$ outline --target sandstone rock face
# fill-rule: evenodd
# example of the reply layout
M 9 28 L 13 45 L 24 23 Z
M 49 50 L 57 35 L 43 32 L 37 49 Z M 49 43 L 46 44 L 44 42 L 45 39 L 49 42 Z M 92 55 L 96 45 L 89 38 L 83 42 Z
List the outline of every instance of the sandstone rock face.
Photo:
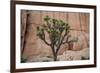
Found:
M 72 39 L 77 39 L 77 42 L 73 42 L 73 46 L 72 50 L 81 50 L 81 49 L 89 47 L 88 43 L 89 45 L 89 39 L 88 41 L 89 37 L 89 34 L 85 32 L 77 31 L 72 31 L 71 34 L 72 38 L 71 36 Z
M 51 61 L 53 60 L 53 56 L 52 52 L 51 47 L 46 45 L 36 34 L 37 34 L 37 29 L 36 31 L 37 26 L 41 25 L 42 23 L 43 25 L 43 18 L 47 15 L 53 18 L 60 19 L 64 20 L 64 21 L 69 23 L 71 28 L 70 33 L 72 37 L 70 38 L 73 39 L 78 38 L 78 41 L 73 43 L 73 47 L 70 51 L 66 51 L 70 48 L 68 48 L 68 44 L 65 44 L 61 46 L 61 48 L 58 53 L 58 59 L 61 60 L 80 60 L 82 55 L 85 59 L 87 55 L 87 59 L 89 55 L 88 56 L 89 50 L 88 52 L 89 47 L 89 27 L 88 29 L 89 23 L 89 14 L 87 13 L 79 13 L 63 12 L 54 12 L 50 11 L 52 12 L 46 11 L 31 11 L 31 10 L 29 11 L 23 10 L 21 14 L 22 19 L 21 20 L 22 25 L 21 28 L 21 49 L 24 49 L 24 51 L 25 52 L 21 53 L 22 57 L 27 59 L 29 63 L 30 62 L 43 61 L 47 60 L 48 61 L 50 60 Z M 48 36 L 47 34 L 46 38 L 48 42 L 49 41 Z M 81 21 L 82 27 L 81 29 L 80 25 L 80 21 Z M 85 49 L 83 48 L 88 48 L 88 49 L 83 50 Z M 82 53 L 83 53 L 84 50 L 84 54 L 79 54 Z M 26 15 L 29 14 L 28 16 Z M 79 18 L 80 16 L 80 20 Z M 28 17 L 28 21 L 27 19 Z M 48 57 L 49 55 L 49 59 Z

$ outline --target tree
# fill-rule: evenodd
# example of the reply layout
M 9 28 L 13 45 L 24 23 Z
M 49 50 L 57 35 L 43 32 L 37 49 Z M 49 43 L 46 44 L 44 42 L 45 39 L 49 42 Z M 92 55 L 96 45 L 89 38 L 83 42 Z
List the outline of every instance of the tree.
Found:
M 53 19 L 48 16 L 45 16 L 44 20 L 44 24 L 41 25 L 37 27 L 37 35 L 40 39 L 44 41 L 45 43 L 46 44 L 51 47 L 53 53 L 54 59 L 54 61 L 57 61 L 57 55 L 60 48 L 62 44 L 69 43 L 69 49 L 70 47 L 70 43 L 73 41 L 68 39 L 72 36 L 70 34 L 69 36 L 70 29 L 70 25 L 69 27 L 68 23 L 66 23 L 62 20 Z M 49 43 L 46 39 L 46 32 L 49 36 L 49 38 L 50 42 Z

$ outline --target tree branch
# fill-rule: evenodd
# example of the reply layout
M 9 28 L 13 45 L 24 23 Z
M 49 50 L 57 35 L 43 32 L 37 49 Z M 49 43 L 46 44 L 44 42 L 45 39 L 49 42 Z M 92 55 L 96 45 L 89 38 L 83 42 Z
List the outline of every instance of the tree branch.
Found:
M 42 39 L 48 46 L 52 45 L 46 41 L 46 39 Z
M 60 48 L 61 44 L 62 44 L 64 39 L 67 34 L 67 32 L 65 32 L 65 33 L 61 40 L 59 41 L 58 46 L 56 50 L 56 54 L 57 54 Z
M 71 36 L 72 35 L 68 35 L 65 42 L 62 42 L 62 44 L 68 43 L 68 40 Z
M 51 27 L 49 23 L 48 21 L 47 24 L 47 25 L 50 30 Z
M 42 40 L 49 46 L 51 46 L 51 44 L 46 41 L 45 34 L 44 35 L 43 33 L 44 37 Z

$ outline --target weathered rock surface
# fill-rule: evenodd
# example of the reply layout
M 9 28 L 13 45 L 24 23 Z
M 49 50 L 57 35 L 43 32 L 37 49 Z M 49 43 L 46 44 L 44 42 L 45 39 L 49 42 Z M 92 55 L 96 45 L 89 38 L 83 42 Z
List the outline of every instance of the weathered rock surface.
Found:
M 75 60 L 81 60 L 82 58 L 87 59 L 89 59 L 89 49 L 87 48 L 85 48 L 79 51 L 66 51 L 61 55 L 58 56 L 58 58 L 60 61 L 64 61 Z
M 78 60 L 83 60 L 81 59 L 88 60 L 89 58 L 89 49 L 87 48 L 85 48 L 79 51 L 73 51 L 69 50 L 65 51 L 62 55 L 58 55 L 57 58 L 58 61 L 65 61 Z M 46 62 L 53 61 L 53 57 L 43 56 L 45 57 L 41 56 L 32 56 L 34 57 L 30 57 L 27 61 L 28 62 Z
M 46 62 L 53 61 L 53 58 L 43 57 L 36 56 L 38 57 L 33 57 L 27 60 L 27 62 Z

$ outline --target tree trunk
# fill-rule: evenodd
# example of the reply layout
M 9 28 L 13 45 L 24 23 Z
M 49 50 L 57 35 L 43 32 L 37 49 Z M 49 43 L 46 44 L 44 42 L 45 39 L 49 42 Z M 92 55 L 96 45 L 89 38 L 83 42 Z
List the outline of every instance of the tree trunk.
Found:
M 57 54 L 55 54 L 54 57 L 54 61 L 57 61 Z
M 54 61 L 57 61 L 57 55 L 55 51 L 55 49 L 56 48 L 52 47 L 52 51 L 54 59 Z

